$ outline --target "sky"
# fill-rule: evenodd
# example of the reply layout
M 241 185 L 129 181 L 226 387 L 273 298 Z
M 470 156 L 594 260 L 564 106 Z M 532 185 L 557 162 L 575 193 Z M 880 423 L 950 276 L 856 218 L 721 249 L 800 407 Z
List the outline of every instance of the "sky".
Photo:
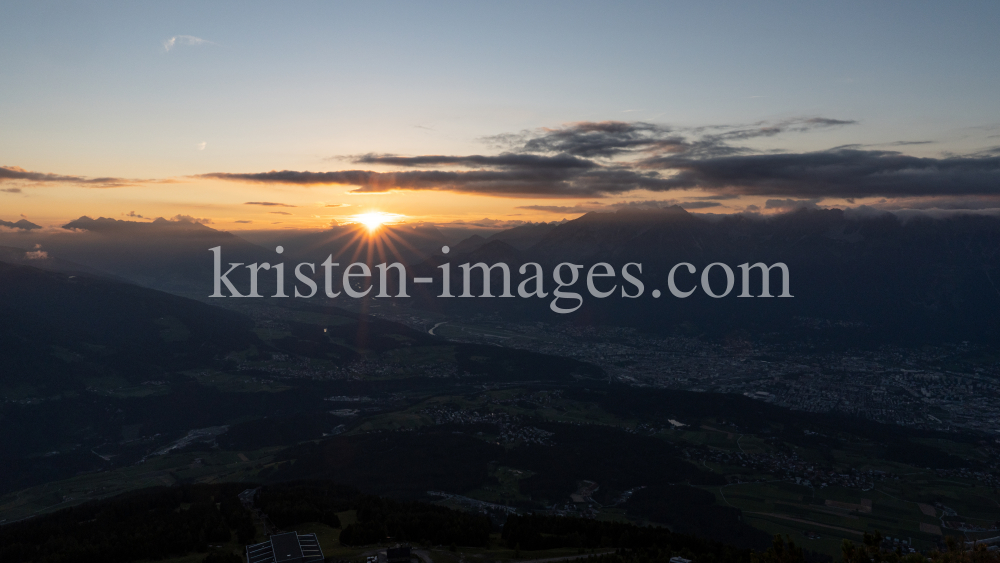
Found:
M 497 226 L 575 218 L 584 212 L 679 204 L 694 213 L 773 213 L 801 207 L 860 207 L 997 212 L 1000 203 L 1000 2 L 697 2 L 568 2 L 315 2 L 259 3 L 197 2 L 7 3 L 0 26 L 0 228 L 56 228 L 82 215 L 144 221 L 157 217 L 204 222 L 220 229 L 322 229 L 376 211 L 403 222 Z

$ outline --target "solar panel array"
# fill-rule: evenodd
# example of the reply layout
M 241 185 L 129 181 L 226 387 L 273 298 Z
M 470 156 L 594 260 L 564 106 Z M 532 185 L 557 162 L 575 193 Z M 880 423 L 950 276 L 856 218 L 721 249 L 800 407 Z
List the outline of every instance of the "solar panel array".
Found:
M 317 563 L 325 560 L 316 534 L 298 534 L 294 532 L 280 534 L 272 535 L 268 541 L 253 545 L 247 546 L 246 551 L 247 563 Z

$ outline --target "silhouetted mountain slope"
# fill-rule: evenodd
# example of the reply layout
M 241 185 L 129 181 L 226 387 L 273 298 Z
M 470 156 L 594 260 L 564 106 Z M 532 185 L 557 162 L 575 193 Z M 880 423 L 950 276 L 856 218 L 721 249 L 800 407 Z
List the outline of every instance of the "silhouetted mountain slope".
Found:
M 548 223 L 526 224 L 496 233 L 486 238 L 479 235 L 473 235 L 461 241 L 450 250 L 459 254 L 468 254 L 491 242 L 502 242 L 517 250 L 525 250 L 535 245 L 557 226 L 557 223 Z
M 53 387 L 58 392 L 85 386 L 85 378 L 115 376 L 134 382 L 153 378 L 164 371 L 183 369 L 216 361 L 229 352 L 245 349 L 260 343 L 252 331 L 252 322 L 241 315 L 187 299 L 133 285 L 82 275 L 70 275 L 0 262 L 0 318 L 5 319 L 0 328 L 0 354 L 5 360 L 0 386 Z
M 699 561 L 723 563 L 748 563 L 755 560 L 749 550 L 733 546 L 748 545 L 758 548 L 767 545 L 767 535 L 752 529 L 745 537 L 724 537 L 724 542 L 671 531 L 664 527 L 640 526 L 625 522 L 530 514 L 512 515 L 502 522 L 501 546 L 490 546 L 491 521 L 486 515 L 455 510 L 425 502 L 405 502 L 390 498 L 359 494 L 357 489 L 324 480 L 266 485 L 260 488 L 256 504 L 276 525 L 289 529 L 320 522 L 339 529 L 341 522 L 336 513 L 354 509 L 357 521 L 345 525 L 338 539 L 341 546 L 362 546 L 393 541 L 425 545 L 477 547 L 476 557 L 494 557 L 496 548 L 529 551 L 559 548 L 618 548 L 615 554 L 595 557 L 600 563 L 665 562 L 677 553 Z M 258 484 L 226 484 L 212 483 L 149 488 L 91 502 L 0 528 L 0 555 L 4 561 L 125 562 L 155 560 L 186 555 L 191 560 L 210 550 L 210 545 L 231 542 L 245 544 L 263 539 L 255 528 L 252 513 L 240 504 L 237 494 Z M 212 552 L 206 559 L 233 551 L 232 543 Z M 712 527 L 721 528 L 720 522 L 711 522 Z
M 455 313 L 495 311 L 512 319 L 538 319 L 634 326 L 652 330 L 717 335 L 749 330 L 778 338 L 811 336 L 854 345 L 888 342 L 913 343 L 940 341 L 1000 342 L 1000 218 L 965 215 L 945 219 L 913 218 L 905 222 L 892 215 L 856 217 L 837 210 L 805 210 L 764 219 L 740 215 L 705 219 L 673 206 L 665 209 L 591 213 L 552 228 L 542 240 L 517 256 L 522 262 L 540 262 L 546 269 L 546 292 L 555 288 L 551 272 L 561 261 L 589 266 L 601 261 L 612 264 L 618 274 L 614 281 L 601 279 L 603 287 L 619 287 L 612 296 L 601 299 L 588 295 L 585 268 L 569 291 L 582 292 L 585 301 L 578 311 L 560 318 L 549 311 L 548 299 L 422 299 L 421 306 Z M 741 263 L 787 264 L 792 298 L 742 298 Z M 701 272 L 711 263 L 725 263 L 733 273 L 733 289 L 723 298 L 711 298 L 702 289 Z M 631 262 L 642 264 L 631 271 L 645 284 L 641 298 L 621 298 L 621 266 Z M 695 266 L 694 274 L 680 266 L 674 280 L 680 291 L 695 290 L 689 298 L 677 298 L 667 289 L 670 268 L 684 261 Z M 727 284 L 723 268 L 715 265 L 708 278 L 715 294 L 723 294 Z M 436 260 L 432 266 L 448 261 L 453 264 L 452 282 L 461 275 L 456 265 L 474 259 L 470 253 Z M 782 278 L 776 269 L 770 275 L 770 294 L 781 294 Z M 750 295 L 761 295 L 760 271 L 752 270 Z M 512 287 L 527 276 L 516 273 L 518 263 L 511 263 Z M 491 284 L 495 287 L 502 281 L 495 270 Z M 659 299 L 652 298 L 654 288 L 663 293 Z
M 90 276 L 58 273 L 0 262 L 0 359 L 0 425 L 7 431 L 0 435 L 0 492 L 67 477 L 76 473 L 134 463 L 197 429 L 233 425 L 234 434 L 222 442 L 253 448 L 315 439 L 342 423 L 323 397 L 346 395 L 389 394 L 402 390 L 428 390 L 486 382 L 573 381 L 578 378 L 603 379 L 599 369 L 574 360 L 491 346 L 448 343 L 419 330 L 312 302 L 286 301 L 283 307 L 246 306 L 259 324 L 242 314 L 167 293 Z
M 28 266 L 44 270 L 73 274 L 83 274 L 121 281 L 126 281 L 106 272 L 54 256 L 48 252 L 38 249 L 33 250 L 4 246 L 0 246 L 0 262 L 11 264 Z
M 502 241 L 496 240 L 485 243 L 472 251 L 464 258 L 471 263 L 484 262 L 489 265 L 499 262 L 503 262 L 516 267 L 520 264 L 524 257 L 524 253 L 518 250 L 512 246 Z
M 465 254 L 474 251 L 486 243 L 486 239 L 479 235 L 473 235 L 461 241 L 453 248 L 451 250 L 459 254 Z
M 550 232 L 557 227 L 558 223 L 553 222 L 551 223 L 535 223 L 523 225 L 499 232 L 489 237 L 488 241 L 501 241 L 506 243 L 519 250 L 525 250 L 536 244 L 546 236 Z

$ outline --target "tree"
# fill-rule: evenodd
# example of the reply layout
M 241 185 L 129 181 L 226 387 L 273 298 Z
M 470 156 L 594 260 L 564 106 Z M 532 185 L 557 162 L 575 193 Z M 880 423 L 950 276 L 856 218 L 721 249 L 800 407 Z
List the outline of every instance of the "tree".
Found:
M 780 534 L 776 534 L 773 539 L 772 547 L 763 552 L 753 552 L 751 555 L 751 563 L 805 563 L 805 558 L 801 547 L 797 547 L 790 537 L 786 536 L 788 539 L 787 545 Z M 845 563 L 854 563 L 849 562 L 845 559 Z

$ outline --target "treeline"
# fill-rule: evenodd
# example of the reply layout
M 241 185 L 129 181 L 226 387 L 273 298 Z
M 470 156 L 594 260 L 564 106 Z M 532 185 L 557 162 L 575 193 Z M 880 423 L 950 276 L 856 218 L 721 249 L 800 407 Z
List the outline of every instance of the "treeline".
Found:
M 602 489 L 624 491 L 641 484 L 685 482 L 696 485 L 721 485 L 727 483 L 723 477 L 698 467 L 683 458 L 678 446 L 654 437 L 631 434 L 616 428 L 600 425 L 579 426 L 567 424 L 536 421 L 534 425 L 555 434 L 552 445 L 528 444 L 512 449 L 496 459 L 503 465 L 533 471 L 535 475 L 518 481 L 520 492 L 548 505 L 565 499 L 577 489 L 579 481 L 586 479 L 600 483 Z
M 750 550 L 738 548 L 715 541 L 674 533 L 663 527 L 643 527 L 629 523 L 529 514 L 509 516 L 503 528 L 500 539 L 510 548 L 528 551 L 572 547 L 588 549 L 615 547 L 620 549 L 616 554 L 599 563 L 627 563 L 645 561 L 667 561 L 674 556 L 679 556 L 702 563 L 720 562 L 735 563 L 750 563 Z
M 1000 550 L 990 550 L 988 546 L 982 543 L 970 545 L 961 538 L 946 536 L 944 550 L 933 550 L 929 554 L 913 553 L 903 553 L 899 546 L 894 549 L 884 544 L 882 534 L 877 530 L 873 533 L 864 533 L 862 544 L 856 545 L 847 539 L 842 542 L 842 563 L 996 563 L 1000 562 Z
M 252 513 L 239 501 L 239 493 L 255 485 L 242 483 L 208 485 L 187 485 L 146 489 L 61 510 L 54 513 L 0 527 L 0 561 L 7 563 L 37 562 L 80 563 L 123 563 L 140 560 L 157 560 L 197 553 L 207 553 L 206 563 L 226 563 L 236 556 L 222 551 L 209 552 L 211 545 L 225 543 L 247 544 L 266 540 L 257 533 Z M 384 542 L 388 539 L 441 545 L 488 546 L 491 524 L 486 516 L 471 514 L 421 502 L 401 502 L 375 496 L 362 495 L 356 488 L 325 482 L 297 482 L 262 486 L 254 502 L 279 529 L 290 530 L 303 523 L 320 522 L 335 528 L 342 527 L 337 512 L 357 510 L 357 521 L 342 530 L 341 544 L 360 545 Z
M 453 432 L 456 428 L 435 427 L 414 432 L 398 433 L 389 432 L 335 436 L 318 443 L 307 443 L 294 446 L 276 454 L 276 461 L 296 461 L 282 464 L 274 473 L 260 475 L 266 481 L 283 482 L 307 480 L 330 480 L 353 484 L 368 492 L 400 498 L 417 498 L 429 490 L 468 490 L 480 486 L 488 477 L 487 463 L 503 455 L 503 448 L 472 436 Z
M 282 481 L 313 479 L 328 479 L 355 484 L 364 490 L 382 495 L 415 499 L 430 489 L 457 491 L 478 488 L 487 482 L 489 463 L 532 471 L 535 475 L 519 480 L 520 492 L 533 499 L 532 508 L 541 508 L 565 499 L 577 489 L 580 480 L 594 480 L 601 484 L 601 491 L 625 491 L 638 485 L 662 482 L 701 485 L 723 485 L 725 479 L 685 460 L 676 445 L 654 437 L 630 434 L 619 429 L 598 425 L 580 426 L 534 420 L 533 426 L 556 433 L 552 445 L 529 444 L 509 450 L 475 437 L 476 430 L 496 428 L 446 424 L 433 426 L 406 433 L 387 432 L 336 436 L 318 443 L 301 444 L 277 453 L 277 461 L 296 461 L 283 464 L 274 473 L 262 476 L 267 480 Z M 386 459 L 406 460 L 405 470 L 395 463 L 385 463 Z
M 652 485 L 635 492 L 626 504 L 627 511 L 630 515 L 669 526 L 673 530 L 696 535 L 741 547 L 764 549 L 772 542 L 769 535 L 743 522 L 740 509 L 717 504 L 715 496 L 704 489 L 681 485 Z
M 207 552 L 210 544 L 229 542 L 250 543 L 256 534 L 251 514 L 242 507 L 237 496 L 246 486 L 238 484 L 200 485 L 147 489 L 81 505 L 29 520 L 0 527 L 0 562 L 120 563 L 138 560 L 153 560 L 184 555 L 193 552 Z
M 877 422 L 840 413 L 816 413 L 793 410 L 734 394 L 703 393 L 688 391 L 629 387 L 625 385 L 614 385 L 600 390 L 572 388 L 566 390 L 565 397 L 576 401 L 597 403 L 603 409 L 621 418 L 638 417 L 664 427 L 669 427 L 669 419 L 676 419 L 685 422 L 693 419 L 714 418 L 737 426 L 744 432 L 773 436 L 777 440 L 822 453 L 844 448 L 847 444 L 871 441 L 878 445 L 877 456 L 886 460 L 925 467 L 947 468 L 976 466 L 977 461 L 961 458 L 925 444 L 921 440 L 928 437 L 939 437 L 948 441 L 974 444 L 982 438 L 973 434 L 936 432 Z
M 723 554 L 721 558 L 712 552 L 698 553 L 685 549 L 678 552 L 668 547 L 650 547 L 648 548 L 619 548 L 615 552 L 589 557 L 583 561 L 587 563 L 668 563 L 672 557 L 680 557 L 695 561 L 695 563 L 744 563 L 748 561 L 752 563 L 758 563 L 741 555 L 736 559 L 727 559 L 726 556 L 732 554 Z M 799 563 L 797 562 L 780 562 L 784 563 Z
M 394 540 L 437 545 L 459 545 L 473 547 L 488 547 L 492 524 L 487 516 L 471 514 L 421 502 L 401 502 L 381 497 L 365 496 L 356 501 L 357 522 L 344 528 L 339 541 L 345 545 L 366 545 L 380 542 L 390 537 Z
M 586 559 L 588 563 L 668 563 L 672 557 L 680 557 L 699 563 L 784 563 L 829 562 L 831 557 L 797 548 L 791 541 L 787 546 L 780 537 L 774 536 L 770 549 L 754 551 L 687 534 L 675 533 L 663 527 L 639 526 L 629 523 L 530 514 L 509 516 L 500 537 L 508 547 L 520 551 L 575 547 L 581 550 L 614 547 L 616 552 Z
M 223 563 L 234 560 L 229 553 L 208 552 L 211 544 L 230 543 L 247 544 L 266 539 L 257 535 L 252 513 L 241 505 L 238 494 L 252 485 L 235 483 L 152 488 L 88 503 L 21 522 L 0 526 L 0 562 L 121 563 L 142 560 L 152 561 L 198 553 L 207 553 L 206 562 Z M 490 548 L 491 521 L 486 515 L 463 512 L 423 502 L 411 502 L 360 494 L 356 488 L 320 481 L 275 484 L 261 487 L 254 503 L 281 529 L 289 530 L 308 522 L 320 522 L 340 528 L 339 513 L 355 509 L 357 520 L 342 529 L 340 544 L 354 546 L 391 542 Z M 643 527 L 628 523 L 529 514 L 509 516 L 501 531 L 501 541 L 511 549 L 530 551 L 558 548 L 620 548 L 613 558 L 592 563 L 656 563 L 677 555 L 703 563 L 752 563 L 749 549 L 656 527 Z
M 334 528 L 341 528 L 341 523 L 337 513 L 353 509 L 360 494 L 356 488 L 332 483 L 313 482 L 315 483 L 289 483 L 263 487 L 258 494 L 256 505 L 269 517 L 273 524 L 280 528 L 286 528 L 305 522 L 319 522 Z
M 619 429 L 597 425 L 582 426 L 536 421 L 532 425 L 554 433 L 552 445 L 527 444 L 509 450 L 475 437 L 477 430 L 493 428 L 448 424 L 438 425 L 411 432 L 386 432 L 333 437 L 322 442 L 302 444 L 278 453 L 278 460 L 288 461 L 272 474 L 262 476 L 268 480 L 330 479 L 351 483 L 368 492 L 396 498 L 418 499 L 429 489 L 459 491 L 477 488 L 487 483 L 490 463 L 531 471 L 534 475 L 518 480 L 519 491 L 528 498 L 517 507 L 535 511 L 567 499 L 585 479 L 600 483 L 596 501 L 610 505 L 619 494 L 642 484 L 685 483 L 695 486 L 651 486 L 636 493 L 625 505 L 632 515 L 737 546 L 766 548 L 770 537 L 742 522 L 738 509 L 719 506 L 713 496 L 696 485 L 723 485 L 726 479 L 686 461 L 680 448 L 656 437 L 630 434 Z M 386 458 L 405 460 L 405 469 L 395 463 L 385 463 Z M 366 534 L 375 534 L 372 527 Z

